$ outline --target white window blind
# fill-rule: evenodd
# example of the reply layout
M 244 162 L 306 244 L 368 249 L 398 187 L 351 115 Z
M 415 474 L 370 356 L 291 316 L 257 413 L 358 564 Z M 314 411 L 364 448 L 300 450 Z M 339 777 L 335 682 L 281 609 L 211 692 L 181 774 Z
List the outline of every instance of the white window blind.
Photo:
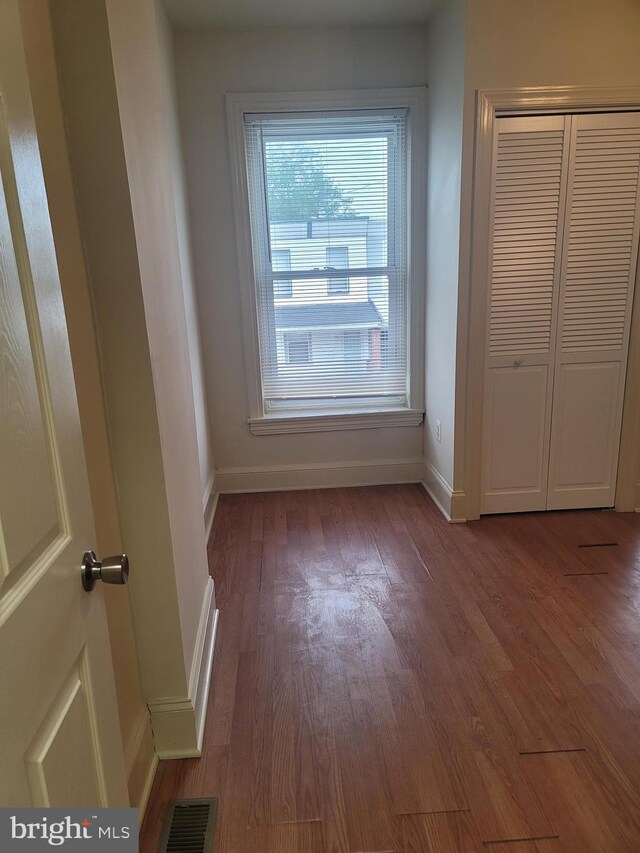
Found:
M 407 110 L 358 111 L 321 113 L 245 114 L 244 123 L 264 412 L 329 407 L 408 406 L 408 389 Z M 303 357 L 292 357 L 293 341 L 305 341 Z

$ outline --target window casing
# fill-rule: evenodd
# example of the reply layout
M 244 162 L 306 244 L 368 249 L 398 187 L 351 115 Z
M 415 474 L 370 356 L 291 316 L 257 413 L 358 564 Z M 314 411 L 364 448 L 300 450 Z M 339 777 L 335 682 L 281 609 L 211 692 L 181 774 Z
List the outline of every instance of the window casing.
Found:
M 422 321 L 422 292 L 414 287 L 425 267 L 421 259 L 410 257 L 411 234 L 424 232 L 422 180 L 424 169 L 411 152 L 410 141 L 420 129 L 424 106 L 422 90 L 388 90 L 375 95 L 364 93 L 362 109 L 356 104 L 362 93 L 335 93 L 339 109 L 329 109 L 333 94 L 258 96 L 228 96 L 231 141 L 240 192 L 235 197 L 241 271 L 252 273 L 243 277 L 245 333 L 250 374 L 251 425 L 253 432 L 304 431 L 334 427 L 343 414 L 346 428 L 382 425 L 385 411 L 394 425 L 417 424 L 422 420 L 421 335 L 414 334 Z M 290 186 L 293 181 L 282 164 L 300 157 L 306 148 L 342 194 L 355 202 L 341 210 L 306 209 L 285 196 L 274 200 L 274 185 Z M 309 360 L 290 359 L 283 339 L 294 334 L 308 334 Z M 417 190 L 408 191 L 410 173 L 417 177 Z M 401 106 L 392 106 L 395 93 Z

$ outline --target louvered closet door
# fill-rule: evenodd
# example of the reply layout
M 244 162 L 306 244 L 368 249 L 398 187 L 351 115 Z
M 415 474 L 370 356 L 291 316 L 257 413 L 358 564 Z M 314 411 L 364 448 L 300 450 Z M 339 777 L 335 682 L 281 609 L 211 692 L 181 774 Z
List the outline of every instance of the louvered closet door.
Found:
M 483 491 L 481 511 L 487 513 L 545 509 L 547 500 L 549 444 L 558 293 L 568 155 L 569 117 L 498 118 L 493 158 L 492 234 L 487 358 L 486 363 L 483 442 Z
M 640 113 L 572 116 L 565 238 L 562 262 L 550 463 L 548 509 L 610 506 L 614 504 L 622 410 L 634 284 L 637 263 L 639 219 Z

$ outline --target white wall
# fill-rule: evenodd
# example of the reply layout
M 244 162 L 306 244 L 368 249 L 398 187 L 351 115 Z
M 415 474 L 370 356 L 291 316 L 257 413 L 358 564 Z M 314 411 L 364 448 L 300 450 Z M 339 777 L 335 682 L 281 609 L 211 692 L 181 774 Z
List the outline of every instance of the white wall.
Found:
M 634 0 L 520 0 L 468 0 L 468 31 L 467 92 L 471 96 L 474 88 L 575 84 L 590 85 L 637 85 L 640 79 L 640 4 Z
M 474 114 L 477 89 L 500 89 L 531 86 L 636 86 L 640 85 L 640 3 L 635 0 L 523 0 L 468 0 L 465 84 L 464 145 L 462 193 L 460 304 L 460 322 L 458 340 L 458 377 L 456 385 L 456 433 L 454 486 L 464 491 L 469 474 L 466 470 L 464 413 L 467 393 L 466 370 L 466 329 L 470 282 L 471 204 L 473 181 Z M 472 358 L 482 358 L 482 354 L 474 353 Z
M 173 34 L 163 6 L 158 0 L 156 4 L 159 32 L 159 43 L 165 110 L 168 125 L 167 134 L 168 150 L 173 186 L 179 255 L 186 316 L 189 354 L 193 392 L 202 494 L 204 499 L 214 471 L 214 461 L 210 438 L 209 421 L 206 402 L 200 328 L 194 280 L 192 270 L 188 205 L 186 194 L 184 167 L 178 120 L 174 56 Z
M 190 205 L 194 267 L 201 317 L 202 343 L 216 463 L 221 469 L 345 462 L 418 459 L 422 458 L 422 427 L 359 430 L 279 436 L 253 436 L 247 427 L 248 404 L 232 206 L 231 171 L 227 138 L 224 94 L 231 92 L 265 92 L 395 87 L 425 84 L 427 77 L 427 33 L 422 27 L 386 29 L 366 28 L 178 31 L 175 38 L 178 94 Z
M 176 575 L 185 664 L 189 673 L 193 657 L 204 590 L 208 579 L 200 471 L 187 317 L 184 294 L 189 284 L 183 282 L 174 193 L 175 178 L 170 145 L 156 6 L 152 0 L 131 5 L 125 0 L 106 0 L 107 11 L 120 118 L 129 185 L 151 359 Z
M 428 47 L 429 73 L 427 272 L 426 329 L 426 410 L 424 434 L 425 471 L 424 480 L 433 496 L 450 516 L 454 471 L 454 443 L 457 312 L 459 253 L 464 81 L 464 0 L 451 0 L 441 6 L 430 26 Z M 441 420 L 441 442 L 436 440 L 436 420 Z

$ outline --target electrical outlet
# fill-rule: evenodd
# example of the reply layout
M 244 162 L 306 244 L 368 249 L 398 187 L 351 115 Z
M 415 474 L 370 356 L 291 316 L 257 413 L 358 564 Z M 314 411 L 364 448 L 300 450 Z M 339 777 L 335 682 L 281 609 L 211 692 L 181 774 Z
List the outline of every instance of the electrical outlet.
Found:
M 437 441 L 441 443 L 441 421 L 438 419 L 436 419 L 435 426 L 435 436 Z

